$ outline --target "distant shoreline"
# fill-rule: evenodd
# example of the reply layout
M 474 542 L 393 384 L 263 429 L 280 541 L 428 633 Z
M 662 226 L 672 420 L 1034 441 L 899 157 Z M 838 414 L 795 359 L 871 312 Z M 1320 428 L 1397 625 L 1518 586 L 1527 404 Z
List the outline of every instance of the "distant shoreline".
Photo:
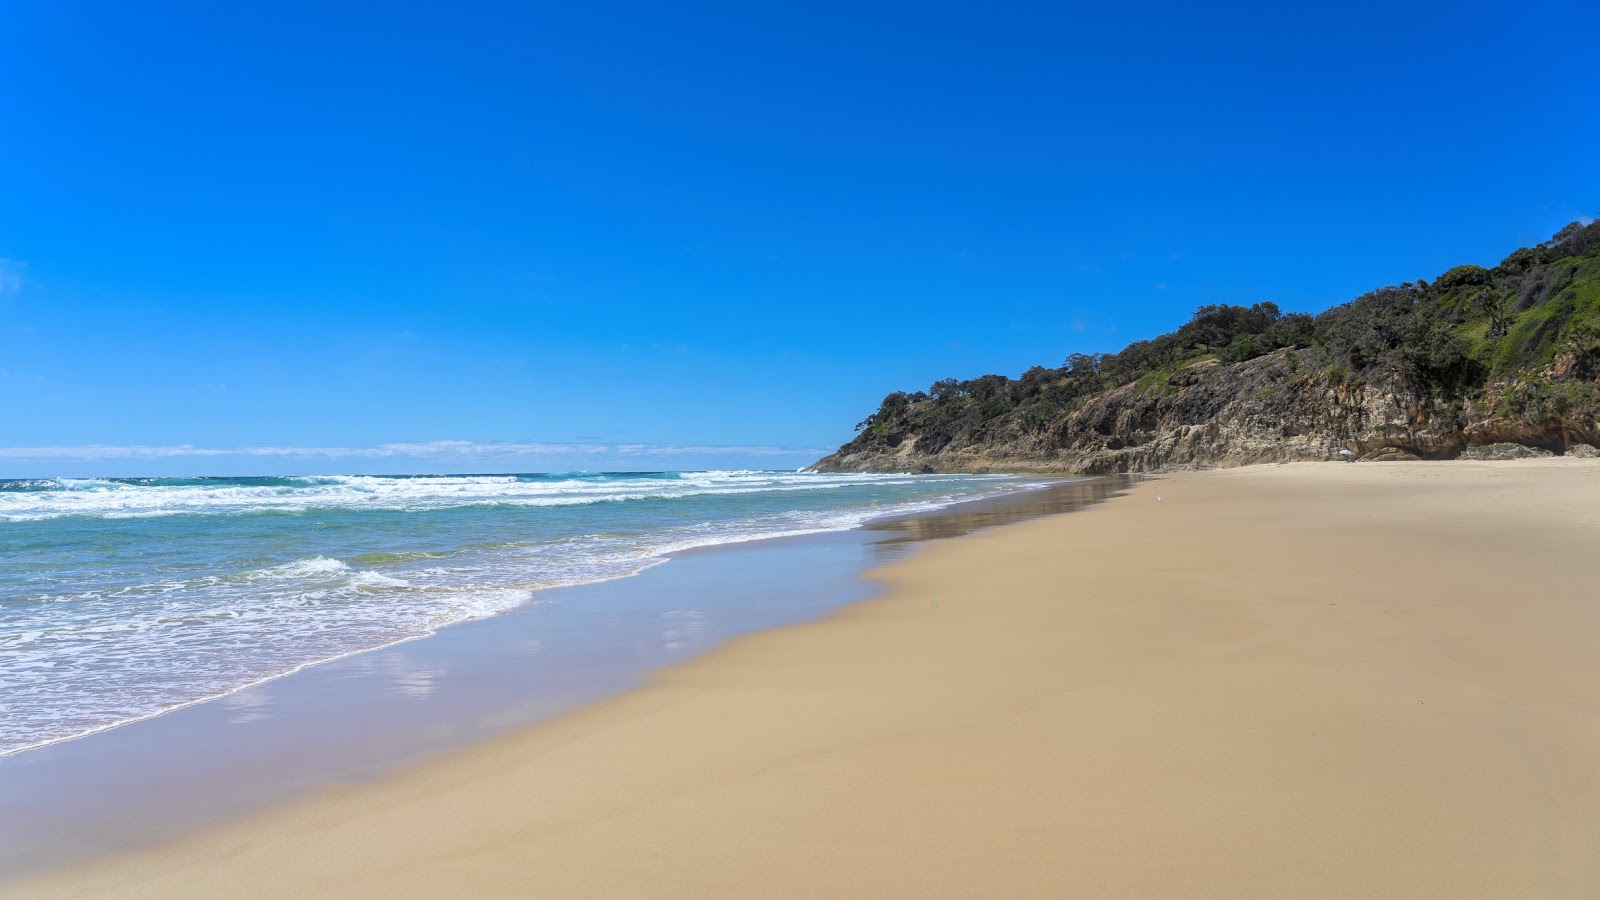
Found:
M 1591 605 L 1600 464 L 1575 459 L 1499 463 L 1267 466 L 1163 477 L 1083 515 L 1039 519 L 938 544 L 874 572 L 889 592 L 817 622 L 746 636 L 652 678 L 650 686 L 396 774 L 251 816 L 149 852 L 105 860 L 12 888 L 19 896 L 441 892 L 741 896 L 780 884 L 793 893 L 927 896 L 931 894 L 1310 895 L 1591 896 L 1600 883 L 1600 785 L 1591 763 L 1600 752 L 1600 661 Z

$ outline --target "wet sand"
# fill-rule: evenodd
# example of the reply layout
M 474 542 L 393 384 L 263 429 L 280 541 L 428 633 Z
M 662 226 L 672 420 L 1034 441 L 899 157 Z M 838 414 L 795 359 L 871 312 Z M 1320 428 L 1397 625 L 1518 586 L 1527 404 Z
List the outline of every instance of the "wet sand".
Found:
M 422 763 L 374 782 L 326 791 L 144 852 L 115 856 L 8 889 L 22 896 L 305 896 L 487 894 L 550 896 L 1242 896 L 1589 897 L 1600 893 L 1600 464 L 1555 459 L 1514 463 L 1312 464 L 1168 476 L 1079 514 L 1035 520 L 932 544 L 876 571 L 888 592 L 819 621 L 746 636 L 654 676 L 647 687 Z
M 93 735 L 0 759 L 0 892 L 4 884 L 111 853 L 139 850 L 336 785 L 367 782 L 436 755 L 480 742 L 641 685 L 652 670 L 696 656 L 740 634 L 807 621 L 880 592 L 860 575 L 871 567 L 902 557 L 920 542 L 1093 506 L 1124 488 L 1130 479 L 1112 477 L 1042 484 L 936 509 L 881 518 L 864 528 L 690 549 L 633 577 L 539 591 L 531 603 L 499 616 L 457 624 L 428 637 L 325 663 L 233 694 Z

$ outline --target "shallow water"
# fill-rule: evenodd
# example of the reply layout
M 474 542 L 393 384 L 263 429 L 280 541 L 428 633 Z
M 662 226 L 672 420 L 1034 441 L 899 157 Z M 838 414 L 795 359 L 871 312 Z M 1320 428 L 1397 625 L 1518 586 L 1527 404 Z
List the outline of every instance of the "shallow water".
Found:
M 664 472 L 617 474 L 112 479 L 0 481 L 0 756 L 146 718 L 333 659 L 426 635 L 453 623 L 495 615 L 534 601 L 537 590 L 635 575 L 685 548 L 849 528 L 878 516 L 937 508 L 963 499 L 1029 488 L 1028 480 L 993 476 L 833 475 L 778 472 Z
M 925 512 L 876 520 L 864 528 L 682 551 L 635 577 L 540 591 L 533 602 L 501 615 L 444 628 L 428 638 L 357 654 L 145 721 L 0 759 L 0 878 L 16 878 L 99 853 L 148 845 L 190 829 L 335 783 L 366 780 L 411 762 L 552 716 L 640 684 L 650 671 L 705 651 L 734 635 L 815 618 L 876 591 L 862 571 L 906 552 L 918 542 L 1092 505 L 1119 491 L 1126 480 L 1093 479 L 1049 484 Z

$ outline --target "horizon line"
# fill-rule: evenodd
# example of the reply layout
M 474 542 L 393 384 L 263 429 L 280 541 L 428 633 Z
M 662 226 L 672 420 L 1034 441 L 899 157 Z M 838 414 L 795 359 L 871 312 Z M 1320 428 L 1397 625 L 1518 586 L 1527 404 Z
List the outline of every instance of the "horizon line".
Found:
M 267 446 L 213 447 L 188 444 L 168 445 L 131 444 L 127 445 L 98 444 L 0 447 L 0 460 L 19 462 L 83 462 L 238 457 L 305 459 L 380 459 L 431 458 L 460 459 L 568 455 L 632 458 L 654 456 L 722 455 L 777 456 L 831 453 L 835 448 L 800 447 L 756 444 L 733 445 L 579 441 L 568 442 L 438 440 L 390 442 L 368 445 L 340 446 Z

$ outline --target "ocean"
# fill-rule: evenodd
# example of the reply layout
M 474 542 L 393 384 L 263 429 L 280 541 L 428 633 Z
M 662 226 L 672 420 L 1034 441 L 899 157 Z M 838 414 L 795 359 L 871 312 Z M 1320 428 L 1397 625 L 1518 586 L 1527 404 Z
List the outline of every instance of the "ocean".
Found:
M 847 475 L 763 471 L 201 478 L 0 480 L 0 756 L 105 730 L 234 692 L 314 665 L 428 635 L 443 627 L 538 603 L 543 590 L 631 576 L 692 548 L 853 528 L 877 518 L 934 510 L 962 501 L 1040 487 L 1039 482 L 1007 476 Z

